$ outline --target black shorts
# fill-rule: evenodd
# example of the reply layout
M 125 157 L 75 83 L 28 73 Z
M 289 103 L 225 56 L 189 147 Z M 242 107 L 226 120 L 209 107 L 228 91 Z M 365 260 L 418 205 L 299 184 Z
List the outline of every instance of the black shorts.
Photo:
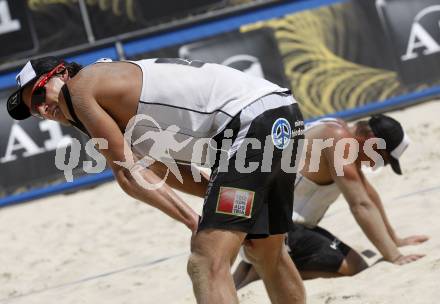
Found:
M 313 271 L 330 272 L 335 273 L 339 270 L 343 261 L 348 254 L 351 248 L 330 233 L 321 227 L 309 228 L 299 224 L 295 224 L 293 229 L 288 234 L 286 241 L 289 248 L 289 253 L 299 271 Z
M 242 144 L 238 152 L 233 154 L 226 162 L 221 163 L 220 155 L 226 151 L 217 153 L 217 161 L 213 168 L 209 185 L 205 199 L 202 218 L 199 227 L 199 231 L 210 228 L 240 231 L 247 233 L 247 238 L 261 238 L 269 235 L 286 233 L 292 225 L 293 187 L 296 174 L 292 172 L 287 173 L 282 169 L 281 162 L 283 151 L 291 149 L 289 160 L 290 167 L 294 167 L 299 138 L 303 138 L 303 119 L 298 105 L 294 103 L 266 111 L 254 118 L 251 122 L 245 138 L 255 138 L 261 143 L 261 147 L 254 149 L 247 149 L 245 153 L 239 151 L 246 148 L 246 144 Z M 226 129 L 233 129 L 232 139 L 235 143 L 239 131 L 243 130 L 239 113 L 230 123 Z M 259 165 L 253 172 L 245 172 L 236 166 L 237 158 L 245 160 L 244 167 L 248 167 L 250 163 Z M 277 129 L 284 134 L 288 133 L 290 137 L 288 147 L 283 146 L 283 142 L 278 140 Z M 220 143 L 226 136 L 222 134 L 214 139 Z M 275 131 L 273 140 L 271 136 L 273 128 Z M 271 154 L 263 153 L 273 150 Z M 292 127 L 289 133 L 288 126 Z

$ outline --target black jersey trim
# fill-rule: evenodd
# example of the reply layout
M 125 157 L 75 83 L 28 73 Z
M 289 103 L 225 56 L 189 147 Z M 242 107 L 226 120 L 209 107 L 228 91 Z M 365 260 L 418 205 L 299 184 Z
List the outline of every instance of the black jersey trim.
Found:
M 74 121 L 70 120 L 68 121 L 76 128 L 88 136 L 91 137 L 84 125 L 81 122 L 77 116 L 74 109 L 71 98 L 70 93 L 66 84 L 64 84 L 62 88 L 62 92 L 64 96 L 65 101 L 71 116 L 73 120 Z
M 208 115 L 212 114 L 216 112 L 220 112 L 232 118 L 233 118 L 233 116 L 221 110 L 215 110 L 211 112 L 205 112 L 187 108 L 178 106 L 165 104 L 159 103 L 148 102 L 142 101 L 138 101 L 141 103 L 149 105 L 157 105 L 169 107 L 185 110 L 198 113 L 201 114 Z

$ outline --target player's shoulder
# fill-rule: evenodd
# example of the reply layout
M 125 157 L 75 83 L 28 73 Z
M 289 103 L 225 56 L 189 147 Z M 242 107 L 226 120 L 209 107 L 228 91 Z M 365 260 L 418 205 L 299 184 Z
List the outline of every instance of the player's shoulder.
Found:
M 89 83 L 90 85 L 91 71 L 87 68 L 89 67 L 85 67 L 79 71 L 78 72 L 78 73 L 69 79 L 68 78 L 67 85 L 69 89 L 69 90 L 73 90 L 75 91 L 79 89 L 84 89 Z
M 336 139 L 349 138 L 353 138 L 353 134 L 351 133 L 348 125 L 344 120 L 340 119 L 334 119 L 331 123 L 327 123 L 323 124 L 321 129 L 322 137 L 326 139 L 330 139 L 331 138 Z
M 112 74 L 108 72 L 108 68 L 106 68 L 102 65 L 110 64 L 112 62 L 104 62 L 104 61 L 97 64 L 92 64 L 85 66 L 72 77 L 68 80 L 67 84 L 69 89 L 76 90 L 81 90 L 84 94 L 91 89 L 98 87 L 97 85 L 98 83 L 100 87 L 108 82 L 102 80 L 103 77 L 108 78 L 108 76 Z

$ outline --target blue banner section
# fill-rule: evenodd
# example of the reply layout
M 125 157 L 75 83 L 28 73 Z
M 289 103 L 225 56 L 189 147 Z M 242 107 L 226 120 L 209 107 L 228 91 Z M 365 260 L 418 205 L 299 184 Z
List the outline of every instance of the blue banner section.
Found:
M 33 190 L 19 194 L 10 196 L 0 199 L 0 207 L 4 207 L 10 205 L 19 203 L 44 197 L 51 195 L 73 190 L 86 187 L 89 187 L 93 185 L 113 180 L 113 174 L 109 169 L 99 174 L 89 175 L 78 178 L 73 181 L 74 182 L 68 183 L 68 182 L 50 186 L 43 188 Z
M 394 109 L 406 107 L 425 100 L 432 99 L 435 97 L 440 97 L 440 86 L 437 86 L 421 91 L 407 94 L 389 99 L 385 101 L 377 102 L 373 102 L 369 104 L 352 109 L 347 110 L 312 118 L 307 121 L 310 122 L 326 117 L 334 117 L 343 119 L 348 120 L 365 116 L 370 115 L 373 113 L 385 112 Z

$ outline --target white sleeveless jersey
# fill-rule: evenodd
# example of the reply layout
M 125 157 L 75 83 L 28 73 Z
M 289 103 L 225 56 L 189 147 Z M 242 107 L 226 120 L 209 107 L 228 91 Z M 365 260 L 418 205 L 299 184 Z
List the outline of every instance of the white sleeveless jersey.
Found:
M 334 183 L 327 185 L 319 185 L 310 180 L 298 173 L 294 190 L 294 201 L 292 218 L 293 222 L 303 224 L 309 227 L 316 227 L 321 220 L 332 203 L 334 203 L 341 193 L 336 183 Z
M 292 218 L 295 223 L 299 223 L 311 227 L 316 227 L 323 217 L 331 204 L 335 202 L 341 193 L 341 192 L 336 183 L 334 183 L 327 185 L 319 185 L 303 176 L 298 172 L 294 188 L 294 196 L 293 213 Z M 312 128 L 318 126 L 325 124 L 335 124 L 340 125 L 337 119 L 330 118 L 325 118 L 305 125 L 306 132 Z
M 222 131 L 232 119 L 236 115 L 244 108 L 264 96 L 277 92 L 285 92 L 289 90 L 263 79 L 248 75 L 240 71 L 221 65 L 181 59 L 147 59 L 139 61 L 130 61 L 142 68 L 143 76 L 143 85 L 137 114 L 146 115 L 141 123 L 136 124 L 133 138 L 137 138 L 150 131 L 161 131 L 161 143 L 168 145 L 173 159 L 178 162 L 192 162 L 193 147 L 197 139 L 204 138 L 211 138 Z M 142 145 L 134 145 L 134 150 L 141 154 L 150 154 L 153 142 L 144 141 Z M 187 142 L 186 146 L 181 142 Z

